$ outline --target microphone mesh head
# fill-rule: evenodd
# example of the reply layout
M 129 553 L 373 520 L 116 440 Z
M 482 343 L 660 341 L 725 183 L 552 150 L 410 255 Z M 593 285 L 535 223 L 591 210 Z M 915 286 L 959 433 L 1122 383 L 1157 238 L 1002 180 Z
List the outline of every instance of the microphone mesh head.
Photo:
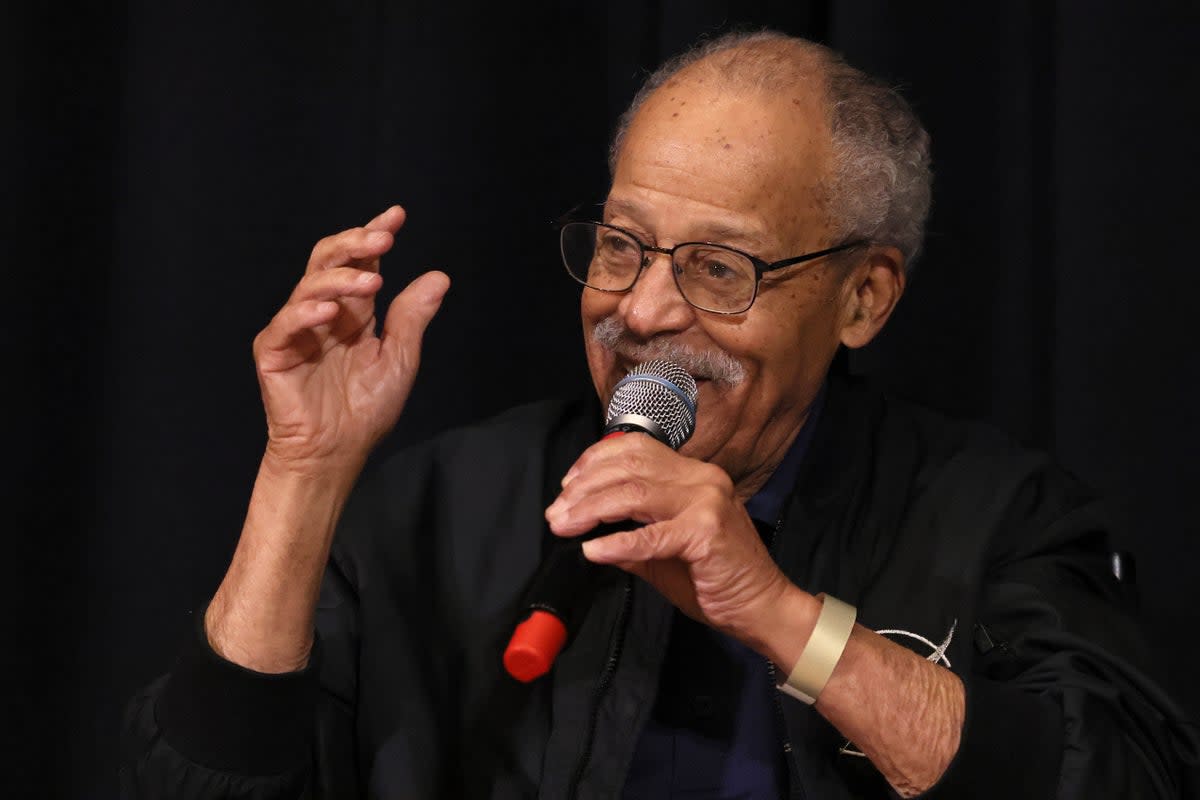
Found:
M 676 449 L 683 445 L 694 432 L 697 397 L 696 383 L 690 374 L 676 363 L 663 359 L 655 359 L 638 364 L 617 384 L 607 410 L 606 427 L 622 424 L 623 418 L 642 417 L 649 419 L 660 428 L 666 438 L 663 442 Z M 654 431 L 646 431 L 661 439 Z

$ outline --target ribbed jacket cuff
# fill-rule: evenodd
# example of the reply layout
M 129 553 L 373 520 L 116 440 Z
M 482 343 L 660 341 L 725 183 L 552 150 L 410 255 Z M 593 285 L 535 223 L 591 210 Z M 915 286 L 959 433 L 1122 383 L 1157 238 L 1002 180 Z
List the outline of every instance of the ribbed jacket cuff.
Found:
M 1057 703 L 1047 697 L 1022 691 L 1010 685 L 972 676 L 964 680 L 966 692 L 965 718 L 958 752 L 937 784 L 920 797 L 930 800 L 965 797 L 981 800 L 993 798 L 1039 798 L 1056 796 L 1061 764 L 1064 734 L 1062 713 Z
M 167 743 L 190 760 L 215 769 L 251 775 L 273 775 L 291 771 L 311 755 L 320 658 L 319 642 L 315 641 L 309 663 L 303 671 L 270 675 L 249 670 L 220 657 L 209 645 L 204 628 L 205 608 L 195 613 L 195 623 L 155 708 L 157 721 Z

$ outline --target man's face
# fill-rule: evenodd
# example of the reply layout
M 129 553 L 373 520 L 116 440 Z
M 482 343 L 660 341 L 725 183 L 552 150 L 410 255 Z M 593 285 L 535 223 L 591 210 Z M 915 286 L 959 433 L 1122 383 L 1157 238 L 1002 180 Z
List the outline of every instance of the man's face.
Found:
M 804 88 L 767 97 L 755 91 L 733 92 L 702 72 L 668 83 L 647 100 L 626 134 L 605 209 L 604 221 L 630 231 L 647 244 L 670 248 L 678 242 L 707 241 L 730 245 L 770 262 L 834 245 L 819 183 L 828 179 L 831 160 L 829 131 L 816 90 Z M 698 359 L 681 359 L 696 374 L 699 390 L 697 429 L 681 453 L 723 466 L 746 496 L 766 479 L 805 420 L 849 320 L 852 288 L 843 271 L 827 259 L 766 274 L 751 309 L 729 317 L 695 309 L 682 298 L 673 280 L 669 258 L 656 254 L 631 291 L 617 294 L 584 289 L 581 304 L 589 366 L 597 392 L 606 403 L 619 379 L 644 358 L 673 352 L 721 354 L 732 359 L 742 374 L 740 381 L 714 380 Z

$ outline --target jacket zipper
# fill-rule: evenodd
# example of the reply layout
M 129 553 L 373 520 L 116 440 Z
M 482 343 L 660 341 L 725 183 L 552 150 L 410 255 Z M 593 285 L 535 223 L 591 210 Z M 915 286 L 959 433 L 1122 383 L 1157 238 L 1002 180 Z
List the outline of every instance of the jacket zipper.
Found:
M 775 707 L 783 749 L 788 767 L 789 784 L 795 781 L 791 795 L 802 800 L 807 796 L 800 778 L 800 771 L 788 733 L 785 715 L 777 687 L 778 683 L 775 665 L 768 659 L 763 659 L 766 665 Z M 780 516 L 771 534 L 768 551 L 774 561 L 776 541 L 783 525 L 784 517 Z
M 583 773 L 590 759 L 598 718 L 600 704 L 611 683 L 619 662 L 625 636 L 626 620 L 632 604 L 632 578 L 626 575 L 622 604 L 617 617 L 614 630 L 610 641 L 609 654 L 601 674 L 593 691 L 591 707 L 583 751 L 568 786 L 567 798 L 576 798 Z

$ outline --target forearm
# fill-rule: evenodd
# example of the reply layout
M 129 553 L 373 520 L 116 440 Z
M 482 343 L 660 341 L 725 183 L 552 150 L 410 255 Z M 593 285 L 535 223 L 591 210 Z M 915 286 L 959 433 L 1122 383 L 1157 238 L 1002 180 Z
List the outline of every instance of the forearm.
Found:
M 278 673 L 300 670 L 307 664 L 312 645 L 313 621 L 319 588 L 336 525 L 358 471 L 358 467 L 296 469 L 280 462 L 268 452 L 260 465 L 243 530 L 229 568 L 208 609 L 204 625 L 211 646 L 222 657 L 257 672 Z
M 913 796 L 931 787 L 940 778 L 958 750 L 965 710 L 965 694 L 961 680 L 948 670 L 931 662 L 857 624 L 834 671 L 814 707 L 873 762 L 881 773 L 901 796 Z M 796 588 L 779 607 L 778 635 L 764 638 L 762 648 L 785 676 L 799 658 L 820 610 L 820 601 Z

